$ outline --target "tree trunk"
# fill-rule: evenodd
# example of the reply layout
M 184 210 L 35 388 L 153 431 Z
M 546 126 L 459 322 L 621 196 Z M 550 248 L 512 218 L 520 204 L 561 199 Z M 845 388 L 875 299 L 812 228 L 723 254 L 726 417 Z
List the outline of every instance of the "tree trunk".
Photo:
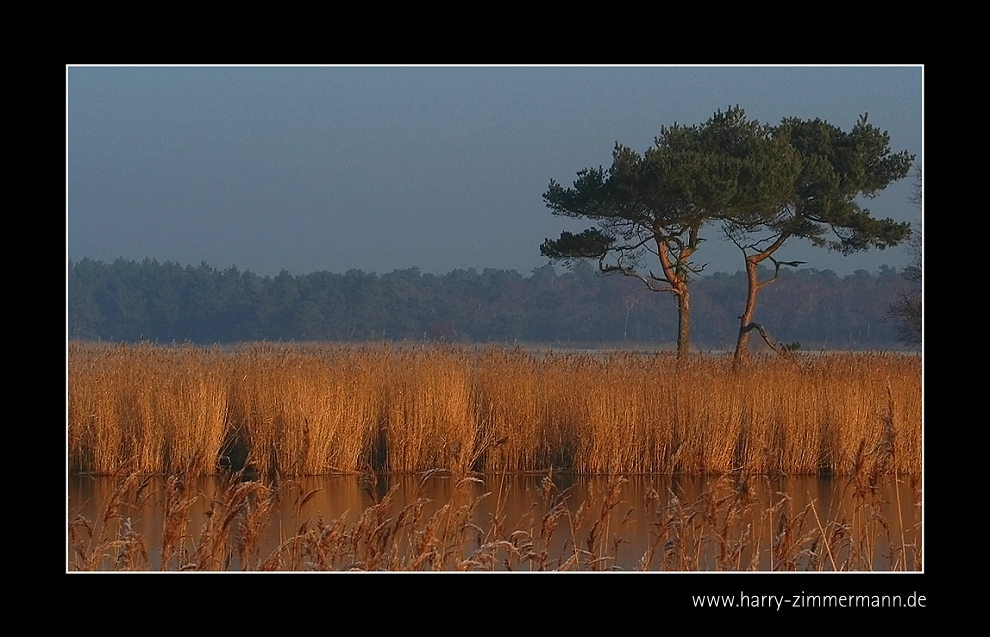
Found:
M 689 354 L 690 346 L 690 302 L 689 293 L 686 287 L 678 294 L 678 309 L 679 315 L 677 349 L 677 353 L 678 357 L 683 357 Z
M 749 326 L 752 320 L 755 309 L 757 294 L 761 286 L 759 282 L 757 269 L 759 261 L 750 257 L 745 260 L 748 286 L 747 300 L 745 310 L 740 319 L 740 326 L 734 358 L 737 363 L 748 356 Z

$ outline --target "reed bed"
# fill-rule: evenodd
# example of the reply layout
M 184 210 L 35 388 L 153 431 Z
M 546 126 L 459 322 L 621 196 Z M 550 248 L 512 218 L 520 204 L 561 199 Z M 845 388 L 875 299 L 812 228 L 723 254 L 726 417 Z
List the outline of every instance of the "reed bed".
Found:
M 205 483 L 192 473 L 177 474 L 158 481 L 123 467 L 94 519 L 78 515 L 68 523 L 68 571 L 140 570 L 257 571 L 595 571 L 616 570 L 669 571 L 920 571 L 923 567 L 919 506 L 891 508 L 876 484 L 879 475 L 862 465 L 838 490 L 843 504 L 836 510 L 780 493 L 775 479 L 765 476 L 726 476 L 708 482 L 700 494 L 690 496 L 675 485 L 659 492 L 651 485 L 633 503 L 620 499 L 625 478 L 613 476 L 578 501 L 570 488 L 561 489 L 547 473 L 531 496 L 534 500 L 525 515 L 509 524 L 503 509 L 502 476 L 432 470 L 417 476 L 419 487 L 409 500 L 398 500 L 398 484 L 380 497 L 370 488 L 371 505 L 329 520 L 303 509 L 315 493 L 290 480 L 275 484 L 245 479 L 244 473 L 223 475 L 208 490 L 197 491 L 193 485 Z M 451 480 L 450 497 L 436 503 L 425 495 L 423 487 L 437 479 Z M 630 554 L 627 540 L 637 527 L 649 529 L 645 548 Z M 911 480 L 914 501 L 921 504 L 920 481 Z M 193 504 L 199 506 L 201 524 L 191 523 Z M 499 503 L 484 510 L 478 505 L 487 500 Z
M 253 346 L 226 355 L 222 364 L 228 379 L 230 407 L 223 459 L 223 464 L 242 466 L 250 454 L 257 469 L 267 474 L 307 475 L 354 471 L 360 465 L 363 453 L 375 443 L 386 386 L 381 380 L 390 372 L 386 352 L 366 350 L 308 351 L 293 347 Z
M 229 371 L 225 357 L 217 351 L 188 347 L 168 348 L 141 345 L 134 347 L 70 347 L 68 371 L 68 464 L 71 471 L 112 473 L 127 461 L 135 461 L 137 470 L 144 472 L 174 472 L 187 469 L 203 472 L 215 471 L 228 430 Z
M 68 346 L 68 458 L 70 471 L 109 474 L 131 461 L 141 473 L 214 472 L 227 468 L 280 476 L 376 471 L 424 471 L 437 468 L 485 472 L 562 470 L 597 474 L 644 473 L 851 474 L 861 470 L 920 475 L 922 430 L 921 358 L 881 352 L 760 357 L 735 368 L 728 357 L 616 354 L 561 354 L 517 349 L 440 346 L 309 346 L 256 344 L 225 351 L 215 348 L 107 345 L 73 342 Z

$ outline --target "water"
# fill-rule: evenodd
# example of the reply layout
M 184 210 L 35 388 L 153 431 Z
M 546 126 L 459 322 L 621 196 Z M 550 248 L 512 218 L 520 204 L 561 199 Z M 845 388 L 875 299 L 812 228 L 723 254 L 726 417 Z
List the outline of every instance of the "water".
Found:
M 770 478 L 631 476 L 612 478 L 551 474 L 477 476 L 459 481 L 447 473 L 429 475 L 329 476 L 299 478 L 281 483 L 254 552 L 241 556 L 236 539 L 246 535 L 243 512 L 231 517 L 230 534 L 221 569 L 257 568 L 267 561 L 271 568 L 318 568 L 319 560 L 305 554 L 295 536 L 327 537 L 335 521 L 340 532 L 333 568 L 390 568 L 388 560 L 376 561 L 372 544 L 393 556 L 392 567 L 407 568 L 427 552 L 428 538 L 444 538 L 419 569 L 541 570 L 545 569 L 626 570 L 913 570 L 921 567 L 921 487 L 908 478 L 890 479 L 874 487 L 847 479 L 805 476 Z M 161 567 L 166 491 L 164 479 L 151 477 L 139 501 L 128 495 L 117 519 L 102 523 L 105 504 L 120 482 L 108 477 L 73 476 L 68 479 L 67 523 L 84 516 L 97 537 L 92 543 L 80 524 L 75 527 L 85 556 L 104 539 L 140 538 L 148 558 L 137 566 L 157 570 Z M 190 499 L 184 541 L 188 559 L 202 543 L 203 530 L 211 520 L 211 504 L 223 500 L 223 486 L 219 478 L 207 477 L 183 486 L 182 497 Z M 102 569 L 123 568 L 121 542 L 100 549 L 105 558 L 92 563 Z M 83 562 L 69 537 L 69 570 Z M 389 507 L 368 510 L 391 494 Z M 173 556 L 169 568 L 179 568 L 179 560 Z M 374 512 L 378 531 L 369 526 Z

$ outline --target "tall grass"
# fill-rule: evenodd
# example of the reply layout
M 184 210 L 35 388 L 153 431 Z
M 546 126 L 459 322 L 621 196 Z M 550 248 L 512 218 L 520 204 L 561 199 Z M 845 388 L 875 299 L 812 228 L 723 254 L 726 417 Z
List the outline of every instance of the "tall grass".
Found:
M 70 471 L 111 473 L 130 460 L 140 472 L 215 471 L 227 466 L 286 476 L 367 470 L 418 471 L 439 468 L 485 471 L 541 471 L 551 467 L 582 473 L 853 473 L 869 462 L 886 472 L 921 474 L 921 359 L 916 356 L 881 353 L 852 353 L 761 358 L 734 369 L 730 358 L 630 354 L 580 355 L 493 348 L 251 345 L 227 351 L 189 347 L 111 346 L 72 342 L 68 354 L 68 450 Z
M 269 345 L 246 347 L 225 357 L 225 365 L 230 403 L 224 460 L 241 466 L 249 456 L 256 468 L 263 472 L 290 475 L 321 474 L 357 470 L 365 451 L 373 444 L 379 421 L 385 385 L 380 380 L 388 373 L 387 352 L 371 350 L 334 350 L 327 352 Z
M 122 469 L 89 519 L 80 513 L 68 523 L 69 570 L 499 570 L 602 570 L 625 569 L 673 571 L 838 571 L 861 570 L 910 571 L 923 570 L 920 511 L 889 506 L 890 491 L 904 491 L 888 479 L 880 489 L 873 470 L 861 467 L 855 474 L 828 487 L 824 503 L 809 493 L 784 493 L 790 479 L 741 475 L 717 477 L 692 486 L 661 480 L 666 486 L 643 482 L 645 489 L 625 490 L 626 478 L 614 476 L 591 484 L 581 496 L 575 485 L 561 489 L 549 471 L 533 490 L 527 489 L 515 507 L 522 517 L 505 513 L 502 474 L 488 474 L 484 479 L 454 471 L 429 471 L 416 476 L 415 487 L 402 495 L 399 483 L 382 495 L 370 490 L 371 502 L 326 521 L 318 508 L 304 508 L 320 489 L 306 490 L 301 483 L 289 479 L 276 485 L 246 479 L 242 472 L 213 480 L 180 473 L 160 480 Z M 435 500 L 434 480 L 445 481 L 444 496 Z M 914 502 L 921 502 L 919 482 L 912 480 Z
M 208 473 L 215 469 L 228 428 L 227 402 L 230 395 L 228 359 L 218 351 L 184 347 L 167 349 L 148 345 L 103 347 L 73 345 L 70 349 L 68 370 L 69 470 L 111 474 L 126 462 L 134 461 L 136 470 L 144 472 L 174 472 L 188 469 Z

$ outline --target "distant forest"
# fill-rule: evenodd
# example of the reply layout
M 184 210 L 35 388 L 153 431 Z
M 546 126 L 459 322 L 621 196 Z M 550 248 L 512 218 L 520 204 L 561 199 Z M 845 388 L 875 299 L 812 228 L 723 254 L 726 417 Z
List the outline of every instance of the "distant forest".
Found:
M 196 267 L 152 260 L 103 262 L 86 259 L 68 264 L 67 338 L 102 341 L 215 344 L 255 341 L 434 341 L 464 343 L 533 343 L 580 346 L 667 345 L 677 338 L 677 305 L 672 295 L 648 291 L 640 281 L 618 275 L 603 277 L 587 262 L 560 273 L 548 264 L 525 277 L 513 270 L 457 270 L 436 277 L 413 268 L 380 275 L 352 269 L 345 274 L 322 272 L 295 276 L 285 271 L 271 278 L 232 268 L 219 270 L 204 263 Z M 800 342 L 803 349 L 862 349 L 899 347 L 895 325 L 884 318 L 900 293 L 911 286 L 894 268 L 881 267 L 877 275 L 861 270 L 842 278 L 831 271 L 806 268 L 782 271 L 780 279 L 762 292 L 755 320 L 765 325 L 777 342 Z M 745 273 L 700 276 L 691 285 L 693 347 L 705 349 L 733 349 L 746 294 Z

